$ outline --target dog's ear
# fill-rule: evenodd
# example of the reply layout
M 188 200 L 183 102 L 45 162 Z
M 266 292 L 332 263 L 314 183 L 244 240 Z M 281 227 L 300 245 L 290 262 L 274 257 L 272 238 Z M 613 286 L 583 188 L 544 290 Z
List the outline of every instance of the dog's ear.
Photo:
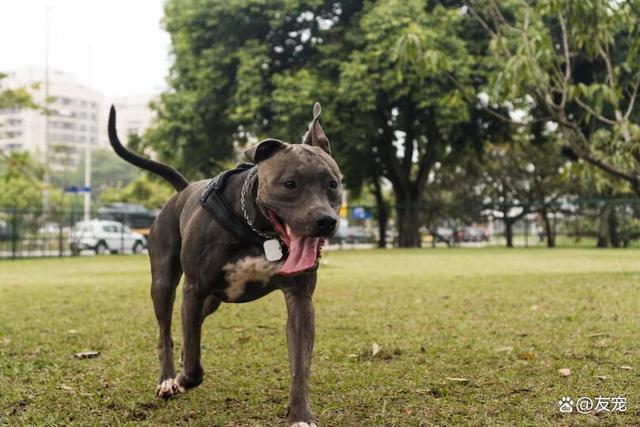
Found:
M 309 123 L 309 128 L 303 139 L 303 143 L 319 147 L 330 155 L 331 155 L 331 149 L 329 141 L 322 128 L 319 122 L 319 117 L 321 113 L 321 106 L 319 102 L 315 102 L 313 109 L 313 118 L 310 124 Z
M 262 141 L 246 150 L 244 154 L 247 161 L 251 162 L 256 164 L 270 157 L 280 150 L 284 148 L 286 144 L 279 140 L 270 138 Z

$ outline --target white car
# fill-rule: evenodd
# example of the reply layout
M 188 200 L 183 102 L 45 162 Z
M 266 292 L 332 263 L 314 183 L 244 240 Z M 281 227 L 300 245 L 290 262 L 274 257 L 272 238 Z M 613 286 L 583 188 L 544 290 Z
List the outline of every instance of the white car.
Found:
M 143 235 L 133 231 L 128 227 L 117 221 L 103 220 L 92 220 L 88 221 L 80 221 L 74 225 L 70 238 L 70 247 L 71 251 L 74 255 L 78 255 L 82 250 L 93 250 L 98 255 L 110 253 L 122 253 L 127 252 L 140 253 L 145 247 L 145 239 Z

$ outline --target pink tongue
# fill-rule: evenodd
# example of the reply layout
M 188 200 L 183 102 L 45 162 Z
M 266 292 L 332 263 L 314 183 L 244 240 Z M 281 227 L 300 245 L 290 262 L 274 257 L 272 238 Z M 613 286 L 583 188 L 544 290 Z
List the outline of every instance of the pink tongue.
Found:
M 294 275 L 305 271 L 314 267 L 317 261 L 318 249 L 320 238 L 316 237 L 305 237 L 297 235 L 294 231 L 289 228 L 289 254 L 284 264 L 279 271 L 279 274 L 286 275 Z

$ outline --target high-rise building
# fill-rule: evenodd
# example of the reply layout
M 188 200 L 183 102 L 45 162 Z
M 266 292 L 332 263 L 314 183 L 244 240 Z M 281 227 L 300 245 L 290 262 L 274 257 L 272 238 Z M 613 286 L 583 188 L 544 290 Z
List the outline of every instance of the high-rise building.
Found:
M 49 151 L 48 164 L 54 169 L 77 166 L 83 160 L 83 154 L 87 140 L 94 148 L 106 139 L 101 136 L 105 133 L 106 117 L 102 117 L 104 98 L 102 94 L 77 82 L 72 75 L 54 70 L 49 71 L 49 102 L 46 104 L 45 87 L 46 74 L 43 68 L 26 68 L 10 74 L 3 82 L 3 86 L 12 88 L 23 87 L 28 89 L 35 103 L 42 107 L 47 107 L 50 113 L 48 117 L 39 109 L 18 108 L 0 111 L 0 150 L 5 151 L 18 150 L 31 152 L 39 161 L 45 161 L 45 147 L 48 142 Z

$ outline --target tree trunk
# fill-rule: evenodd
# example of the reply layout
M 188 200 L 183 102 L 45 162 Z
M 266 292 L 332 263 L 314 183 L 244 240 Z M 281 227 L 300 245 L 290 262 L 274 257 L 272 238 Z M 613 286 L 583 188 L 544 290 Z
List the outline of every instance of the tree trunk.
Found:
M 608 219 L 609 239 L 612 247 L 619 248 L 620 246 L 620 241 L 617 228 L 618 224 L 615 206 L 611 205 L 608 210 Z
M 379 248 L 386 248 L 387 241 L 386 240 L 386 236 L 388 221 L 388 207 L 384 199 L 380 182 L 379 178 L 375 178 L 373 183 L 374 189 L 374 195 L 376 200 L 378 228 L 379 232 L 378 245 Z
M 546 207 L 543 207 L 541 211 L 543 221 L 545 230 L 547 245 L 548 248 L 552 248 L 555 247 L 555 236 L 553 228 L 550 220 L 548 214 Z
M 396 205 L 396 212 L 399 236 L 398 247 L 421 247 L 421 240 L 419 231 L 420 223 L 419 197 L 413 197 L 412 198 L 398 199 Z
M 609 242 L 609 238 L 608 215 L 609 205 L 605 204 L 603 208 L 602 208 L 600 212 L 599 219 L 598 238 L 596 246 L 599 248 L 604 248 L 608 247 Z
M 513 222 L 505 218 L 504 220 L 505 230 L 506 245 L 509 249 L 513 247 Z

